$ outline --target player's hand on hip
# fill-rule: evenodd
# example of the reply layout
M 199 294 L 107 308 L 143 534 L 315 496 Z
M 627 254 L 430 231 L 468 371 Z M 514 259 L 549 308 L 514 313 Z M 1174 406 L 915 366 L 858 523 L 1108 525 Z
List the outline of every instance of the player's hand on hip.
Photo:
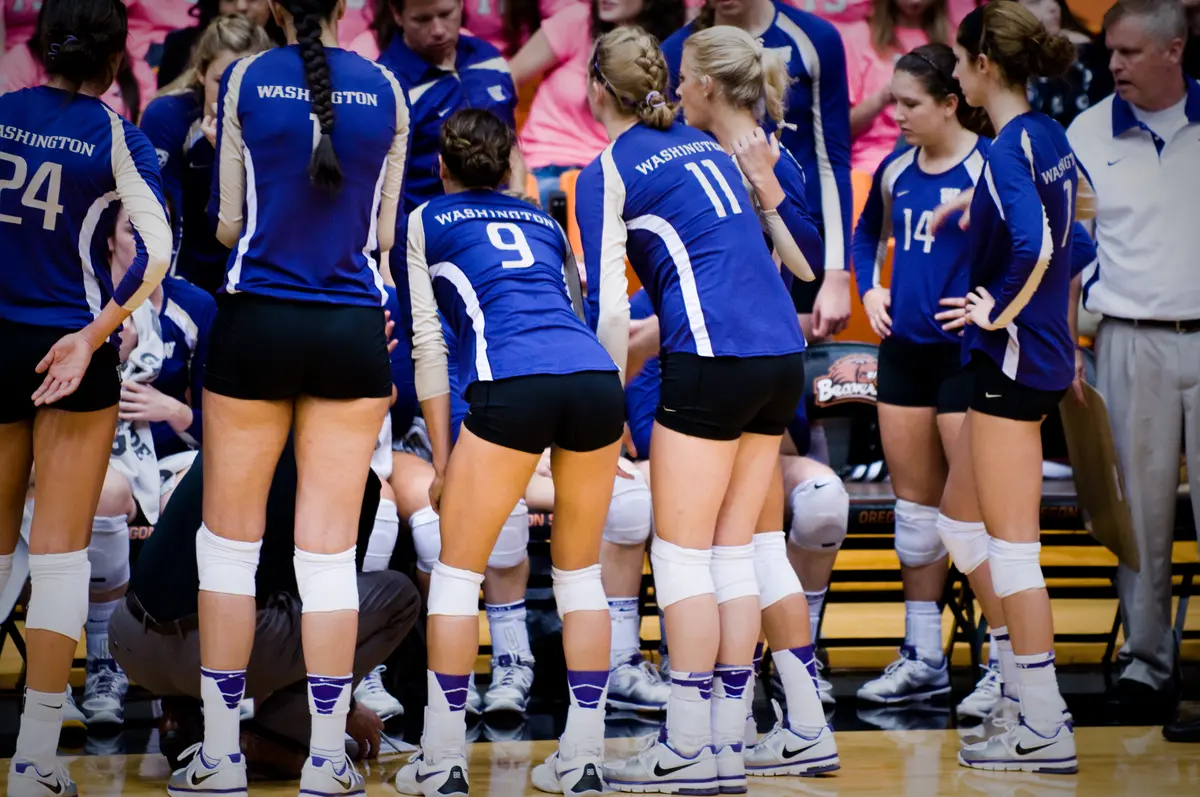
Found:
M 892 321 L 888 312 L 890 305 L 890 290 L 882 287 L 874 287 L 863 296 L 863 302 L 871 327 L 880 338 L 887 338 L 890 334 Z
M 969 321 L 966 306 L 967 301 L 965 297 L 945 297 L 939 300 L 939 306 L 951 308 L 935 314 L 935 320 L 941 322 L 941 328 L 946 331 L 958 331 L 959 336 L 963 334 L 962 329 Z
M 73 332 L 59 339 L 35 368 L 35 373 L 46 373 L 44 381 L 31 397 L 36 407 L 51 404 L 74 393 L 78 387 L 90 364 L 93 351 L 91 343 L 81 332 Z

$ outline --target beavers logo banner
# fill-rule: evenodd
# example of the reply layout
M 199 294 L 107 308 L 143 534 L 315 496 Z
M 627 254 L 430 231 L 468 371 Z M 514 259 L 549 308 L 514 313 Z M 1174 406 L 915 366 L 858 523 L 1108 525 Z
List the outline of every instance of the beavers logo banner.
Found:
M 856 353 L 841 357 L 832 363 L 826 374 L 817 377 L 814 381 L 814 401 L 817 406 L 825 407 L 850 402 L 875 404 L 877 400 L 877 383 L 878 361 L 874 354 Z

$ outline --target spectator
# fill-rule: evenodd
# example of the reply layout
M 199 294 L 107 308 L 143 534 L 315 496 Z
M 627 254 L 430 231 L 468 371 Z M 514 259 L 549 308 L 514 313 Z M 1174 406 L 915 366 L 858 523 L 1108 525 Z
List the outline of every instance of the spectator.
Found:
M 866 21 L 871 17 L 873 0 L 786 0 L 787 4 L 797 9 L 811 13 L 840 25 L 849 24 Z M 984 0 L 948 0 L 949 12 L 953 28 L 973 9 L 984 2 Z
M 541 23 L 563 10 L 575 6 L 587 6 L 587 0 L 473 0 L 464 4 L 463 19 L 464 27 L 473 35 L 483 39 L 501 52 L 507 58 L 511 58 L 539 30 Z
M 1083 306 L 1103 315 L 1096 342 L 1098 388 L 1106 400 L 1141 560 L 1139 573 L 1120 567 L 1118 581 L 1126 639 L 1119 658 L 1125 666 L 1115 690 L 1121 706 L 1149 721 L 1161 716 L 1169 704 L 1177 647 L 1171 616 L 1171 563 L 1181 439 L 1186 449 L 1193 507 L 1200 518 L 1200 392 L 1194 377 L 1200 370 L 1200 282 L 1196 278 L 1196 253 L 1200 246 L 1200 227 L 1196 223 L 1196 175 L 1200 173 L 1200 83 L 1183 75 L 1181 64 L 1188 28 L 1183 6 L 1176 0 L 1119 0 L 1104 18 L 1116 93 L 1079 116 L 1069 130 L 1070 143 L 1095 187 L 1098 263 L 1083 274 Z M 1196 742 L 1199 731 L 1194 721 L 1188 730 L 1180 722 L 1172 729 Z
M 184 72 L 191 61 L 193 48 L 200 35 L 216 17 L 231 14 L 243 15 L 254 24 L 264 28 L 277 44 L 281 43 L 269 9 L 268 0 L 197 0 L 190 13 L 197 21 L 197 25 L 174 31 L 166 36 L 158 74 L 158 86 L 164 87 L 176 81 Z
M 4 0 L 0 12 L 0 53 L 5 53 L 27 43 L 33 38 L 37 20 L 42 4 L 42 0 Z
M 424 202 L 444 193 L 438 171 L 438 151 L 443 121 L 459 109 L 469 107 L 490 110 L 511 126 L 515 126 L 516 93 L 507 63 L 496 48 L 481 39 L 460 35 L 464 0 L 389 0 L 397 30 L 378 60 L 392 72 L 406 94 L 410 108 L 410 154 L 405 182 L 403 208 L 398 224 L 404 226 L 403 216 Z M 524 168 L 517 149 L 513 148 L 512 185 L 524 186 Z
M 716 25 L 732 25 L 751 32 L 767 47 L 785 56 L 791 84 L 785 100 L 786 118 L 779 140 L 799 162 L 807 178 L 807 205 L 819 227 L 824 231 L 824 269 L 813 282 L 793 282 L 793 301 L 808 339 L 830 337 L 845 328 L 850 316 L 849 260 L 851 212 L 849 105 L 844 46 L 835 27 L 812 15 L 769 0 L 709 0 L 697 19 L 665 41 L 662 47 L 671 75 L 671 91 L 677 87 L 684 41 L 694 32 Z
M 148 67 L 137 71 L 143 100 L 143 109 L 152 99 L 159 84 L 153 70 L 160 63 L 166 36 L 173 31 L 187 26 L 194 0 L 123 0 L 128 8 L 129 22 L 128 49 L 134 61 Z
M 588 3 L 572 3 L 544 21 L 541 27 L 513 58 L 511 66 L 514 83 L 519 86 L 548 72 L 538 89 L 521 134 L 521 147 L 528 166 L 538 180 L 539 200 L 547 208 L 549 192 L 557 188 L 561 174 L 571 169 L 584 167 L 609 144 L 605 131 L 591 116 L 586 96 L 588 62 L 595 39 L 619 25 L 636 23 L 661 41 L 682 26 L 684 6 L 681 0 L 622 0 L 618 2 L 592 1 Z
M 141 126 L 157 152 L 165 193 L 169 201 L 175 241 L 174 273 L 214 296 L 224 276 L 229 250 L 216 239 L 214 226 L 207 213 L 215 158 L 213 144 L 202 134 L 200 124 L 203 116 L 214 116 L 221 77 L 229 66 L 238 58 L 268 49 L 271 44 L 264 30 L 243 16 L 229 15 L 212 20 L 198 40 L 189 68 L 164 88 L 146 110 Z
M 164 698 L 162 750 L 175 767 L 183 750 L 199 740 L 200 675 L 196 535 L 202 524 L 203 465 L 201 454 L 176 491 L 175 496 L 142 550 L 132 574 L 129 595 L 115 610 L 110 626 L 112 653 L 140 685 Z M 301 604 L 293 565 L 297 470 L 294 448 L 288 443 L 275 470 L 266 507 L 266 521 L 256 585 L 256 631 L 247 678 L 246 696 L 258 700 L 251 736 L 260 730 L 290 742 L 297 752 L 284 771 L 297 778 L 311 733 L 304 660 L 301 649 Z M 356 682 L 385 660 L 398 646 L 416 622 L 421 602 L 411 582 L 400 573 L 386 571 L 357 574 L 359 617 L 353 671 Z M 378 752 L 380 721 L 361 705 L 351 707 L 346 732 L 357 741 L 359 757 Z M 380 482 L 372 473 L 367 480 L 358 521 L 358 564 L 361 572 L 380 492 Z M 244 746 L 253 770 L 259 744 Z
M 338 35 L 342 48 L 351 49 L 351 43 L 361 35 L 370 30 L 375 16 L 375 0 L 346 0 L 346 11 L 339 24 Z
M 1035 15 L 1051 34 L 1062 32 L 1077 46 L 1077 60 L 1065 77 L 1055 79 L 1033 78 L 1028 87 L 1030 103 L 1034 109 L 1050 116 L 1067 128 L 1077 115 L 1112 92 L 1113 86 L 1104 46 L 1096 41 L 1071 11 L 1064 0 L 1019 0 L 1023 5 Z
M 895 63 L 900 56 L 928 43 L 948 43 L 949 29 L 946 0 L 873 0 L 873 12 L 868 20 L 840 27 L 846 49 L 847 73 L 851 101 L 850 124 L 852 137 L 851 164 L 853 169 L 874 173 L 886 156 L 895 149 L 901 131 L 896 122 L 890 85 Z

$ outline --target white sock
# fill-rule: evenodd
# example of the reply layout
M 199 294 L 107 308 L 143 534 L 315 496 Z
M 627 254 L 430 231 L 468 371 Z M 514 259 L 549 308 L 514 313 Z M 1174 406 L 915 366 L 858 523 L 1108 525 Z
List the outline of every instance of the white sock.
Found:
M 1021 712 L 1029 726 L 1043 735 L 1050 736 L 1063 723 L 1066 706 L 1057 685 L 1054 651 L 1044 653 L 1015 656 L 1015 663 L 1020 672 L 1019 685 Z
M 999 644 L 996 637 L 995 629 L 989 629 L 989 653 L 987 666 L 991 669 L 998 671 L 1000 667 L 999 650 Z
M 816 592 L 811 592 L 805 591 L 805 597 L 807 601 L 810 621 L 811 637 L 814 644 L 818 642 L 820 635 L 821 612 L 829 588 L 826 588 Z
M 939 667 L 944 659 L 942 636 L 942 613 L 936 601 L 905 601 L 906 619 L 906 643 L 915 651 L 918 658 L 933 667 Z
M 491 637 L 494 657 L 505 655 L 513 656 L 524 654 L 527 658 L 530 654 L 530 644 L 526 622 L 527 615 L 525 601 L 521 600 L 512 603 L 496 605 L 485 604 Z
M 372 531 L 369 537 L 367 550 L 364 555 L 362 572 L 379 572 L 387 569 L 399 534 L 399 521 L 396 504 L 388 499 L 380 499 Z
M 26 688 L 24 698 L 24 705 L 21 717 L 14 758 L 18 760 L 37 763 L 50 763 L 55 759 L 62 725 L 62 712 L 64 701 L 64 692 L 46 693 Z
M 672 670 L 666 725 L 668 741 L 675 750 L 685 756 L 691 756 L 712 743 L 711 699 L 714 675 L 710 672 L 688 672 Z
M 815 659 L 813 645 L 774 651 L 772 655 L 783 685 L 788 710 L 787 715 L 791 730 L 809 738 L 814 737 L 826 724 L 825 714 L 815 684 Z
M 240 754 L 240 705 L 245 694 L 246 670 L 221 671 L 201 667 L 201 693 L 204 715 L 204 737 L 202 752 L 208 760 L 217 761 L 220 757 Z
M 746 723 L 746 692 L 753 687 L 753 668 L 749 666 L 733 666 L 717 664 L 713 676 L 712 711 L 711 715 L 713 743 L 717 749 L 732 744 L 743 744 L 745 735 Z
M 309 704 L 312 724 L 310 742 L 310 757 L 331 760 L 336 765 L 346 760 L 345 741 L 346 722 L 349 708 L 353 675 L 335 677 L 315 675 L 310 673 L 307 677 Z
M 992 629 L 991 634 L 997 648 L 1002 684 L 1002 696 L 1006 696 L 1014 700 L 1019 700 L 1020 673 L 1016 663 L 1007 627 L 1003 626 Z
M 470 675 L 449 675 L 427 670 L 428 697 L 421 748 L 435 756 L 449 752 L 465 752 L 466 730 L 465 709 L 470 680 Z
M 610 598 L 608 602 L 611 622 L 611 640 L 610 669 L 614 669 L 640 653 L 640 618 L 638 608 L 638 597 Z
M 88 614 L 85 626 L 86 638 L 87 658 L 91 660 L 112 658 L 108 648 L 108 622 L 117 607 L 123 599 L 119 598 L 115 600 L 105 602 L 93 601 L 89 603 Z
M 609 671 L 581 671 L 567 670 L 570 699 L 570 703 L 564 732 L 560 740 L 564 758 L 573 758 L 583 753 L 602 757 L 604 751 L 606 696 Z

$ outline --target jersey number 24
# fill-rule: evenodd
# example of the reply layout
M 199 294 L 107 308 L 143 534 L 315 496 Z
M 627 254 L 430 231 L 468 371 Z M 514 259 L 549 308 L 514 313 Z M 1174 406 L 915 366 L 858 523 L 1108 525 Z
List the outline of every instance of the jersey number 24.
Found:
M 13 175 L 7 179 L 0 179 L 0 192 L 26 187 L 21 198 L 21 204 L 25 207 L 42 211 L 43 215 L 42 224 L 44 230 L 51 231 L 55 229 L 58 216 L 65 210 L 59 202 L 61 185 L 62 167 L 59 163 L 43 162 L 30 179 L 28 163 L 23 157 L 6 153 L 0 152 L 0 161 L 11 163 L 13 167 Z M 23 223 L 23 219 L 19 216 L 0 213 L 0 222 L 19 225 Z M 44 199 L 40 199 L 38 195 L 44 190 Z

